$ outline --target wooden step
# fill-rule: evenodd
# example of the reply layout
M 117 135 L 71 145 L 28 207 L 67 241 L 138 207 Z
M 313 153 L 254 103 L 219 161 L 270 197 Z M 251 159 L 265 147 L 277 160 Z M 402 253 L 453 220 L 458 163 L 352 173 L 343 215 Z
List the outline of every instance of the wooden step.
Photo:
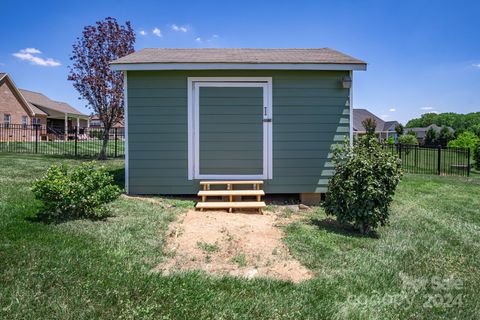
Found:
M 198 192 L 198 196 L 264 196 L 265 194 L 266 193 L 262 190 L 203 190 Z
M 215 180 L 217 181 L 202 181 L 201 180 L 200 185 L 225 185 L 229 184 L 236 185 L 257 184 L 263 184 L 263 181 L 243 181 L 239 180 L 227 181 L 219 181 Z
M 266 207 L 266 206 L 265 202 L 261 201 L 257 202 L 201 202 L 197 203 L 196 208 L 201 209 L 231 209 L 229 208 L 236 209 L 261 209 Z

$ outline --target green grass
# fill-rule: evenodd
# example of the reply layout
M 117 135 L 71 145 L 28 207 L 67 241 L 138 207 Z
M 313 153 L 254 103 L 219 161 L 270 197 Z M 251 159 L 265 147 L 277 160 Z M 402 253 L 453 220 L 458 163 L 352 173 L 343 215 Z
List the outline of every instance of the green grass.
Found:
M 8 142 L 0 142 L 0 152 L 27 153 L 35 154 L 33 153 L 52 155 L 75 155 L 75 141 L 66 141 L 58 140 L 56 141 L 39 141 L 36 146 L 36 142 L 16 142 L 12 141 Z M 77 156 L 97 156 L 102 146 L 102 141 L 98 140 L 91 140 L 87 141 L 77 141 Z M 115 153 L 115 141 L 110 140 L 107 145 L 107 153 L 109 157 L 113 157 Z M 124 143 L 121 139 L 116 141 L 117 149 L 117 156 L 124 156 Z
M 162 250 L 166 241 L 168 224 L 182 211 L 192 207 L 193 203 L 172 198 L 158 198 L 158 205 L 144 200 L 122 197 L 111 205 L 114 216 L 104 221 L 76 220 L 58 224 L 47 224 L 31 221 L 38 207 L 28 187 L 32 179 L 41 175 L 48 165 L 58 162 L 76 164 L 81 160 L 62 159 L 42 156 L 1 154 L 0 163 L 0 319 L 208 319 L 262 318 L 275 319 L 346 319 L 475 319 L 479 309 L 480 276 L 478 265 L 480 257 L 480 178 L 478 174 L 470 178 L 434 177 L 407 175 L 401 183 L 392 207 L 391 224 L 380 229 L 377 237 L 362 237 L 352 230 L 337 225 L 334 220 L 328 219 L 320 209 L 287 227 L 285 241 L 295 257 L 315 272 L 316 278 L 298 285 L 274 280 L 245 280 L 231 277 L 215 278 L 196 272 L 166 276 L 151 271 L 165 256 Z M 408 302 L 392 303 L 400 300 L 406 289 L 402 286 L 402 279 L 429 280 L 444 284 L 443 280 L 452 279 L 449 289 L 436 289 L 430 284 L 420 288 L 418 292 L 407 291 Z M 121 160 L 109 160 L 106 164 L 121 184 L 123 173 Z M 462 307 L 456 306 L 458 302 L 430 307 L 427 303 L 430 295 L 438 301 L 449 302 L 449 295 L 461 297 Z M 351 297 L 362 297 L 359 303 Z

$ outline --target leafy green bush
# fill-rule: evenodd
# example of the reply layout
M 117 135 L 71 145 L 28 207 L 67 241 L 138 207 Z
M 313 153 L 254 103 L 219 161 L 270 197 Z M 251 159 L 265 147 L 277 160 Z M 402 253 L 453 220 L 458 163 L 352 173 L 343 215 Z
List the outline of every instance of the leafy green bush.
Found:
M 386 138 L 386 143 L 389 145 L 394 145 L 395 143 L 395 138 L 392 136 L 390 136 L 390 138 L 389 136 L 387 140 Z
M 418 141 L 416 137 L 416 136 L 410 134 L 406 134 L 398 137 L 398 143 L 402 144 L 411 145 L 418 145 Z
M 468 131 L 464 131 L 466 132 L 461 133 L 456 139 L 452 140 L 448 143 L 448 147 L 466 148 L 470 148 L 470 151 L 472 155 L 473 155 L 475 147 L 480 143 L 480 138 L 479 138 L 473 133 Z
M 33 183 L 32 188 L 35 198 L 41 201 L 42 205 L 42 215 L 49 219 L 88 218 L 102 218 L 108 215 L 108 210 L 105 205 L 114 200 L 120 195 L 121 191 L 119 187 L 113 184 L 113 179 L 112 175 L 108 173 L 104 167 L 98 167 L 92 162 L 86 162 L 74 167 L 69 167 L 65 165 L 54 165 L 49 168 L 44 176 Z
M 382 148 L 375 138 L 359 139 L 351 148 L 347 143 L 343 146 L 337 148 L 334 152 L 333 160 L 335 164 L 335 173 L 328 183 L 328 189 L 324 206 L 327 214 L 336 216 L 338 221 L 342 223 L 351 223 L 363 233 L 368 233 L 379 226 L 387 224 L 389 213 L 389 207 L 402 174 L 400 159 Z
M 480 142 L 479 142 L 476 147 L 473 155 L 475 163 L 475 169 L 480 171 Z
M 104 134 L 103 130 L 93 130 L 89 131 L 89 137 L 92 138 L 103 139 L 103 134 Z

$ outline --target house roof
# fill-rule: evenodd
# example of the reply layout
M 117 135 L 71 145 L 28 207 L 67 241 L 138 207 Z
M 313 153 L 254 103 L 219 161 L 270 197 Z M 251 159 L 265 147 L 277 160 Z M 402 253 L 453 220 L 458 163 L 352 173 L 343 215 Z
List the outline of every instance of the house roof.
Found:
M 84 116 L 86 116 L 79 111 L 68 104 L 64 102 L 55 101 L 40 93 L 28 90 L 22 89 L 18 89 L 21 93 L 34 109 L 39 110 L 45 114 L 49 115 L 49 110 L 57 111 L 58 112 Z M 34 112 L 37 113 L 37 111 Z
M 398 121 L 385 121 L 378 117 L 376 115 L 365 109 L 353 109 L 353 131 L 366 131 L 362 123 L 365 119 L 370 118 L 374 119 L 377 125 L 376 127 L 376 131 L 392 131 L 392 126 L 398 125 Z
M 423 138 L 426 136 L 426 132 L 431 128 L 437 132 L 438 134 L 441 130 L 443 128 L 435 124 L 433 124 L 426 127 L 418 127 L 406 128 L 407 131 L 412 131 L 416 133 L 417 138 Z M 448 130 L 453 133 L 456 131 L 452 128 L 447 126 Z
M 146 48 L 116 60 L 111 63 L 113 65 L 138 64 L 227 64 L 239 64 L 243 65 L 250 64 L 258 65 L 262 64 L 275 65 L 280 65 L 284 64 L 289 65 L 295 64 L 300 66 L 315 65 L 348 65 L 355 66 L 360 70 L 365 70 L 367 66 L 365 62 L 335 50 L 327 48 L 297 49 L 264 49 L 242 48 L 196 48 L 192 49 L 154 48 Z
M 8 83 L 9 84 L 11 89 L 18 100 L 22 105 L 26 111 L 30 113 L 31 116 L 38 115 L 45 115 L 45 113 L 37 108 L 31 105 L 25 98 L 12 80 L 7 73 L 1 72 L 0 75 L 0 81 L 4 81 Z

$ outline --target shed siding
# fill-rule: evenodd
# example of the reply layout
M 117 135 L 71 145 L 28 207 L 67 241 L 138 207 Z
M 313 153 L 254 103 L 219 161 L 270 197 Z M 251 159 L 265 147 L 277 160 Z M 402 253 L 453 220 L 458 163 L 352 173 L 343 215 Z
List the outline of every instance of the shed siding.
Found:
M 128 82 L 129 168 L 129 192 L 135 194 L 195 194 L 198 190 L 198 180 L 188 181 L 187 112 L 187 77 L 218 77 L 225 76 L 272 77 L 273 89 L 273 180 L 267 180 L 264 187 L 267 193 L 284 193 L 325 192 L 328 179 L 334 171 L 330 158 L 331 145 L 342 141 L 349 131 L 349 109 L 348 104 L 349 90 L 341 88 L 341 78 L 349 73 L 345 71 L 270 71 L 266 70 L 230 71 L 221 71 L 128 71 Z

